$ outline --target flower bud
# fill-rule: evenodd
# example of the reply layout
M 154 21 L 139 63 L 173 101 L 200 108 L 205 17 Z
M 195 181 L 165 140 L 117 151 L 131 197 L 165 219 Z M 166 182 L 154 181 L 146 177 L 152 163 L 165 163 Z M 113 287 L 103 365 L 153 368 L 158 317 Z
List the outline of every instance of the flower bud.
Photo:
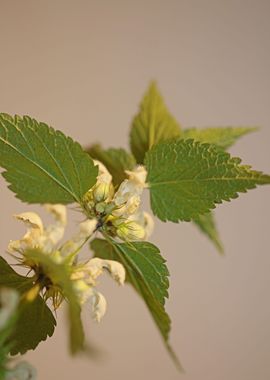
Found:
M 126 221 L 128 222 L 123 222 L 117 226 L 116 231 L 117 236 L 121 239 L 125 241 L 130 241 L 139 240 L 143 239 L 145 235 L 145 231 L 143 227 L 141 225 L 134 221 Z

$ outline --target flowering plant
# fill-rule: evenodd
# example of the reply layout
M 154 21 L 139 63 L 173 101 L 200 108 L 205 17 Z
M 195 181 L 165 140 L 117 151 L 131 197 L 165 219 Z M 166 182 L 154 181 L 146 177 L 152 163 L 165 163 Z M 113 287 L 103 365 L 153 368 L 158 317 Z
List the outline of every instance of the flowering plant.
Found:
M 153 216 L 141 209 L 141 197 L 144 190 L 149 190 L 153 215 L 165 222 L 193 221 L 210 239 L 221 253 L 223 249 L 216 228 L 212 210 L 220 203 L 236 198 L 237 194 L 270 182 L 270 177 L 241 164 L 241 160 L 230 156 L 226 151 L 238 138 L 257 129 L 253 127 L 227 127 L 196 129 L 183 129 L 167 109 L 156 85 L 152 83 L 144 96 L 138 113 L 133 119 L 130 137 L 131 153 L 123 149 L 104 149 L 99 145 L 93 145 L 85 150 L 75 141 L 50 127 L 27 116 L 22 117 L 0 114 L 0 165 L 4 170 L 2 174 L 9 184 L 10 188 L 22 202 L 44 205 L 55 221 L 45 227 L 39 215 L 33 212 L 26 212 L 16 215 L 16 219 L 24 223 L 27 231 L 21 239 L 9 242 L 7 251 L 10 256 L 22 269 L 23 274 L 15 271 L 2 255 L 0 259 L 0 379 L 36 379 L 36 370 L 27 363 L 12 364 L 11 356 L 36 348 L 40 342 L 53 335 L 56 323 L 53 312 L 64 303 L 68 304 L 70 352 L 75 354 L 85 349 L 86 345 L 81 317 L 82 306 L 88 307 L 94 320 L 100 322 L 106 311 L 106 299 L 97 289 L 97 278 L 106 270 L 119 285 L 130 283 L 145 302 L 169 352 L 176 364 L 180 364 L 169 343 L 171 323 L 165 308 L 165 300 L 168 296 L 169 274 L 165 261 L 157 247 L 148 241 L 154 228 Z M 67 220 L 66 205 L 76 203 L 82 217 L 78 230 L 70 239 L 63 241 Z M 89 246 L 94 255 L 83 261 L 80 254 L 84 246 Z

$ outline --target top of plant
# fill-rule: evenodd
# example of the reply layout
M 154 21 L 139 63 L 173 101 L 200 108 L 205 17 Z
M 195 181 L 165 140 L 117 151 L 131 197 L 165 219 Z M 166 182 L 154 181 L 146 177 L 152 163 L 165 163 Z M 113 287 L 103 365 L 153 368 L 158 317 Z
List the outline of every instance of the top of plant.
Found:
M 145 189 L 149 190 L 152 211 L 161 221 L 193 221 L 213 242 L 219 251 L 223 249 L 216 227 L 212 210 L 224 201 L 229 201 L 257 185 L 270 184 L 270 176 L 242 164 L 240 158 L 231 157 L 225 150 L 240 137 L 255 130 L 255 127 L 217 127 L 183 129 L 169 112 L 155 83 L 151 83 L 141 103 L 138 113 L 133 119 L 130 134 L 131 153 L 119 148 L 104 149 L 99 145 L 94 145 L 85 151 L 77 142 L 50 127 L 27 116 L 19 117 L 0 113 L 0 165 L 4 170 L 2 174 L 17 197 L 27 203 L 52 204 L 48 208 L 54 213 L 57 223 L 52 227 L 45 229 L 37 214 L 25 213 L 18 216 L 29 228 L 26 235 L 9 246 L 9 251 L 16 255 L 21 265 L 31 268 L 31 276 L 21 276 L 12 269 L 2 257 L 0 261 L 0 285 L 15 288 L 21 293 L 21 311 L 18 315 L 20 321 L 14 334 L 6 339 L 6 344 L 12 343 L 8 351 L 14 354 L 35 348 L 40 341 L 53 334 L 56 322 L 46 302 L 51 299 L 55 310 L 64 300 L 68 301 L 69 309 L 71 352 L 75 353 L 85 347 L 83 329 L 80 317 L 81 307 L 87 299 L 91 299 L 93 316 L 99 321 L 106 309 L 106 300 L 95 289 L 95 280 L 105 267 L 119 283 L 123 283 L 125 277 L 145 302 L 173 359 L 180 365 L 169 344 L 171 321 L 165 309 L 165 300 L 168 296 L 169 274 L 165 261 L 157 247 L 147 241 L 153 229 L 153 218 L 140 209 L 141 195 Z M 84 217 L 79 234 L 64 243 L 58 243 L 63 236 L 65 221 L 63 205 L 76 202 Z M 80 248 L 94 236 L 90 246 L 94 253 L 95 258 L 82 262 L 79 258 Z M 29 320 L 36 326 L 30 335 L 25 333 Z

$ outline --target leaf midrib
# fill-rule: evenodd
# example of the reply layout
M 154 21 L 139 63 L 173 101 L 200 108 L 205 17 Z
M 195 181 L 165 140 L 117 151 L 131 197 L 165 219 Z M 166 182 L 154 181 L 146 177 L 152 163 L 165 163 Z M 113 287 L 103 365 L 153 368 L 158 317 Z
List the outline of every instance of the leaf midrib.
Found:
M 80 202 L 76 195 L 72 192 L 62 183 L 56 178 L 52 175 L 46 170 L 42 167 L 36 162 L 34 161 L 19 150 L 9 142 L 3 138 L 1 136 L 0 139 L 3 143 L 8 145 L 9 146 L 13 149 L 20 155 L 25 159 L 30 162 L 49 177 L 50 178 L 56 182 L 60 187 L 68 193 L 79 203 L 81 203 Z

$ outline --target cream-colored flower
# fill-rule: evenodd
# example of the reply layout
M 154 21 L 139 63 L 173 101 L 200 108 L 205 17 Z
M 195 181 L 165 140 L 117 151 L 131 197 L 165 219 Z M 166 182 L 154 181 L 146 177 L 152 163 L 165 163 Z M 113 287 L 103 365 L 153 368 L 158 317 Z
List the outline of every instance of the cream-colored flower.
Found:
M 136 186 L 144 188 L 146 187 L 146 183 L 147 173 L 145 166 L 141 165 L 138 165 L 133 171 L 125 170 L 126 174 L 129 176 L 129 180 L 133 182 Z
M 89 299 L 92 307 L 92 316 L 98 323 L 104 315 L 106 311 L 106 300 L 102 294 L 95 289 L 96 283 L 97 278 L 103 273 L 105 269 L 110 273 L 112 277 L 119 285 L 123 285 L 125 280 L 125 270 L 122 264 L 112 260 L 105 260 L 98 258 L 93 258 L 84 264 L 80 264 L 74 270 L 71 278 L 74 283 L 74 288 L 76 292 L 81 304 L 84 304 Z
M 27 226 L 27 231 L 23 238 L 19 240 L 9 242 L 8 250 L 12 253 L 17 251 L 22 252 L 26 249 L 39 247 L 45 252 L 49 252 L 55 249 L 56 244 L 63 238 L 65 228 L 66 224 L 66 210 L 65 206 L 59 205 L 47 205 L 46 208 L 53 216 L 56 222 L 44 228 L 42 221 L 38 214 L 31 212 L 27 212 L 16 215 L 15 216 L 16 219 L 23 222 Z
M 132 215 L 128 218 L 128 220 L 136 222 L 141 226 L 143 227 L 144 231 L 143 241 L 144 240 L 148 240 L 152 233 L 153 233 L 154 227 L 154 222 L 153 218 L 149 213 L 142 211 L 138 211 L 138 212 Z
M 6 288 L 1 288 L 0 291 L 0 330 L 5 327 L 10 318 L 13 314 L 19 302 L 19 297 L 18 293 L 14 289 Z

